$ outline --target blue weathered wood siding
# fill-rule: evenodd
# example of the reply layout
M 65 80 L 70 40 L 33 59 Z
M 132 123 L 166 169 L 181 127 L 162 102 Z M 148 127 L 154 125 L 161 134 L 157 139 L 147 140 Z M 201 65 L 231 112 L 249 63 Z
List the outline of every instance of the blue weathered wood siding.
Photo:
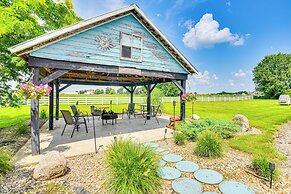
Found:
M 83 32 L 68 38 L 59 41 L 30 53 L 30 56 L 59 60 L 63 60 L 89 63 L 107 65 L 113 65 L 121 67 L 125 67 L 141 69 L 163 71 L 168 72 L 183 73 L 187 74 L 187 72 L 182 65 L 175 60 L 162 46 L 139 22 L 134 16 L 130 15 L 124 17 Z M 141 34 L 143 38 L 142 62 L 136 62 L 120 59 L 120 32 Z M 96 40 L 99 37 L 107 37 L 111 42 L 110 49 L 104 50 L 98 47 Z

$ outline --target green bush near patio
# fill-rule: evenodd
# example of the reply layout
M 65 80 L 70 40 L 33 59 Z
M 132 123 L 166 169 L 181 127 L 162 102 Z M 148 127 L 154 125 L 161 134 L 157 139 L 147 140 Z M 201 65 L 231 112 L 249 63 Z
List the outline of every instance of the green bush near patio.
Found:
M 156 172 L 159 168 L 159 164 L 160 156 L 156 153 L 154 149 L 144 146 L 130 139 L 125 140 L 123 139 L 118 139 L 111 144 L 106 152 L 106 159 L 108 171 L 107 178 L 107 190 L 112 193 L 123 194 L 146 194 L 157 193 L 158 190 L 161 184 L 161 181 Z
M 192 120 L 188 122 L 181 122 L 177 125 L 176 129 L 181 131 L 182 132 L 189 138 L 187 139 L 195 140 L 198 134 L 202 132 L 202 131 L 209 130 L 214 132 L 218 135 L 225 139 L 233 138 L 235 133 L 240 131 L 238 124 L 232 121 L 223 120 L 205 119 L 203 120 L 197 120 L 199 121 Z
M 197 136 L 197 140 L 195 150 L 196 155 L 200 156 L 201 157 L 207 157 L 211 158 L 218 157 L 222 155 L 222 143 L 218 136 L 213 132 L 208 130 L 206 130 L 202 132 Z
M 10 161 L 11 157 L 10 154 L 7 153 L 3 151 L 0 151 L 0 175 L 4 175 L 12 169 L 12 163 Z
M 187 140 L 187 136 L 183 133 L 180 132 L 176 132 L 174 135 L 174 143 L 177 145 L 185 145 Z
M 28 125 L 26 121 L 22 121 L 18 123 L 15 128 L 15 135 L 20 135 L 29 133 L 29 129 Z
M 271 170 L 269 168 L 269 161 L 267 159 L 260 157 L 255 157 L 257 158 L 253 158 L 252 162 L 252 166 L 255 171 L 261 176 L 269 179 L 271 174 Z M 278 178 L 279 174 L 279 171 L 276 169 L 275 168 L 273 175 L 274 180 Z
M 48 118 L 47 113 L 45 109 L 42 109 L 40 112 L 39 118 L 42 119 L 47 119 Z

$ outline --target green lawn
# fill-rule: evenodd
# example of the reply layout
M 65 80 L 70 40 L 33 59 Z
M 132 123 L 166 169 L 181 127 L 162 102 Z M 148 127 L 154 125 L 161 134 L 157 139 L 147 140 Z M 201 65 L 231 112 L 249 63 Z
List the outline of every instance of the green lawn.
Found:
M 273 146 L 274 142 L 274 135 L 277 130 L 279 125 L 286 122 L 291 119 L 291 106 L 280 106 L 277 104 L 277 100 L 250 100 L 248 101 L 216 102 L 196 102 L 194 108 L 194 113 L 204 118 L 223 119 L 230 120 L 234 114 L 244 114 L 249 118 L 251 126 L 260 129 L 263 133 L 259 135 L 247 135 L 234 138 L 227 143 L 232 147 L 255 155 L 261 155 L 270 159 L 284 159 Z M 22 119 L 29 119 L 29 107 L 25 106 L 18 108 L 8 108 L 10 107 L 0 108 L 0 128 L 6 128 L 14 125 Z M 173 114 L 173 107 L 171 103 L 167 103 L 163 105 L 165 113 Z M 113 110 L 120 113 L 122 109 L 126 107 L 126 105 L 113 105 Z M 186 104 L 186 116 L 191 117 L 191 104 Z M 89 106 L 79 105 L 78 109 L 89 111 Z M 179 104 L 176 108 L 176 115 L 179 115 Z M 69 109 L 69 106 L 62 106 L 61 109 Z M 47 106 L 41 106 L 40 109 L 47 109 Z

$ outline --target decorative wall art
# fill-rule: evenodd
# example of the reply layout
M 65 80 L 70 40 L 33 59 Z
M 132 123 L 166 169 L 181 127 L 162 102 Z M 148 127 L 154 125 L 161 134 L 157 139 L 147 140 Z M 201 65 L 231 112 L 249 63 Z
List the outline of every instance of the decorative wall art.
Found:
M 98 48 L 104 51 L 108 51 L 112 48 L 116 46 L 113 43 L 112 37 L 111 39 L 108 35 L 103 34 L 101 35 L 97 35 L 95 39 L 96 44 Z

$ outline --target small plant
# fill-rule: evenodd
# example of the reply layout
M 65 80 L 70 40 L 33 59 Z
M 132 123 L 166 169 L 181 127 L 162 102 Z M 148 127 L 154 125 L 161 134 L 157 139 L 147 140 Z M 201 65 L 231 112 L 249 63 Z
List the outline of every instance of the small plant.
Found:
M 184 133 L 178 132 L 177 131 L 174 135 L 174 141 L 176 145 L 184 145 L 185 144 L 187 140 L 187 137 Z
M 214 132 L 208 130 L 201 132 L 197 137 L 197 141 L 196 145 L 195 152 L 198 156 L 205 157 L 217 157 L 222 155 L 222 145 L 221 141 Z
M 135 142 L 130 139 L 126 140 L 118 139 L 110 145 L 106 153 L 106 159 L 108 166 L 108 178 L 107 176 L 108 189 L 111 193 L 126 194 L 147 194 L 156 193 L 161 183 L 159 178 L 156 173 L 159 168 L 159 162 L 160 156 L 151 148 L 142 145 Z
M 40 119 L 47 119 L 48 118 L 47 113 L 43 108 L 40 113 Z
M 271 170 L 269 168 L 269 161 L 267 161 L 267 159 L 259 157 L 252 159 L 252 166 L 257 173 L 261 176 L 266 178 L 270 178 L 271 172 Z M 274 174 L 273 172 L 273 177 L 274 179 L 278 178 L 278 170 L 275 169 Z
M 185 122 L 180 122 L 176 127 L 176 129 L 181 131 L 187 135 L 188 139 L 195 140 L 198 134 L 205 130 L 209 130 L 214 132 L 219 136 L 220 136 L 225 139 L 232 138 L 236 132 L 239 132 L 239 126 L 236 122 L 224 120 L 223 120 L 204 119 L 204 120 Z
M 15 131 L 15 135 L 19 135 L 26 134 L 29 132 L 29 128 L 26 121 L 21 121 L 23 122 L 19 122 L 16 126 Z
M 47 184 L 45 189 L 44 194 L 61 194 L 65 193 L 67 194 L 71 194 L 71 192 L 63 185 L 55 183 L 50 183 L 48 184 Z
M 10 161 L 11 157 L 9 154 L 3 151 L 0 151 L 0 175 L 4 175 L 12 169 L 12 165 Z

